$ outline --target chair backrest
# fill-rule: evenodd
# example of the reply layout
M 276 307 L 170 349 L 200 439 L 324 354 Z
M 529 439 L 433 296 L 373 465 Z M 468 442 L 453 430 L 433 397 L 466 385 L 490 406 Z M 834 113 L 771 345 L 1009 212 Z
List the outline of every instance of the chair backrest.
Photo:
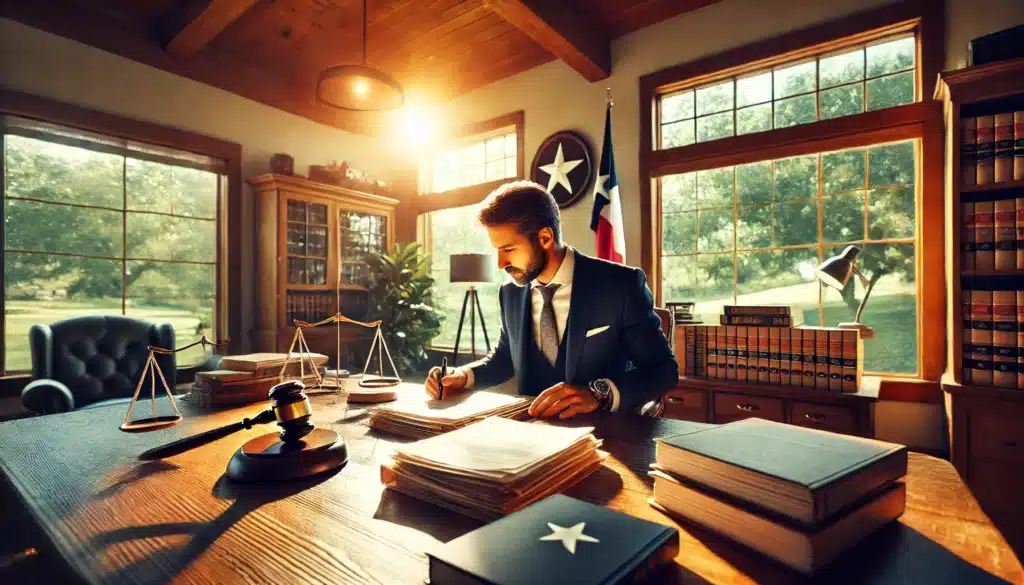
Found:
M 29 332 L 33 374 L 36 379 L 50 378 L 64 383 L 73 394 L 76 406 L 82 406 L 105 399 L 132 396 L 147 360 L 149 345 L 174 349 L 174 329 L 169 323 L 157 324 L 117 315 L 94 315 L 71 318 L 48 325 L 33 325 Z M 176 382 L 174 355 L 160 355 L 157 360 L 168 385 L 172 391 Z
M 658 307 L 654 307 L 654 311 L 661 321 L 661 329 L 668 341 L 670 346 L 672 346 L 674 341 L 674 336 L 672 335 L 674 319 L 672 312 L 667 309 Z

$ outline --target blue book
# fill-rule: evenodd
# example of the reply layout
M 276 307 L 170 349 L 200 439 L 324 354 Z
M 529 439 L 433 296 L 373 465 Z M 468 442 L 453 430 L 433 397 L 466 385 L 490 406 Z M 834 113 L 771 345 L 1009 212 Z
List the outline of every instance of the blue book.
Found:
M 679 533 L 674 527 L 650 522 L 559 494 L 542 500 L 427 552 L 429 559 L 429 583 L 436 585 L 536 585 L 540 583 L 569 583 L 612 584 L 637 582 L 661 567 L 672 563 L 679 550 Z

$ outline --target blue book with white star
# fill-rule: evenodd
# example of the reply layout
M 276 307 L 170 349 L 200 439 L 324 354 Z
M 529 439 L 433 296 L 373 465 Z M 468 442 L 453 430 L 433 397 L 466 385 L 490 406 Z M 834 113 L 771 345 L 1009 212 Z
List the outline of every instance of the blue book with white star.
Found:
M 663 565 L 672 563 L 679 550 L 679 532 L 673 527 L 640 519 L 563 495 L 556 494 L 427 552 L 430 561 L 429 583 L 433 585 L 537 585 L 543 583 L 567 583 L 610 584 L 636 583 L 644 580 Z

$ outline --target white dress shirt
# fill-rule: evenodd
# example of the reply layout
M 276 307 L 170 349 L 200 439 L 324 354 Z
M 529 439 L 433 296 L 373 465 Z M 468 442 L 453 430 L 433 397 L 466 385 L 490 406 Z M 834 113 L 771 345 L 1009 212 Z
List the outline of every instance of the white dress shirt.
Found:
M 555 318 L 558 340 L 560 344 L 566 331 L 569 312 L 575 265 L 575 250 L 567 245 L 565 255 L 557 271 L 548 284 L 560 284 L 552 297 L 552 306 Z M 535 280 L 527 284 L 531 289 L 532 327 L 534 341 L 537 347 L 541 347 L 540 322 L 544 304 L 543 296 L 537 288 L 545 285 Z M 617 412 L 619 404 L 619 393 L 615 384 L 610 382 L 612 403 L 610 409 Z M 472 368 L 467 366 L 465 370 L 467 374 L 467 388 L 473 389 L 474 377 Z

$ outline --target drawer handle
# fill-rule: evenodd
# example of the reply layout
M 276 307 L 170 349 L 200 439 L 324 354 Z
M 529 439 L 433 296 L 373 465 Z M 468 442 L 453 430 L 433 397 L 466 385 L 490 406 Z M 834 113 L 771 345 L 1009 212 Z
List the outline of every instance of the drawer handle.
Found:
M 827 417 L 825 414 L 810 412 L 805 414 L 805 418 L 813 422 L 822 422 L 826 421 Z
M 739 410 L 747 412 L 755 411 L 759 410 L 759 406 L 755 404 L 746 403 L 748 404 L 739 404 L 736 406 Z
M 667 402 L 672 403 L 679 403 L 684 402 L 684 398 L 679 396 L 668 396 L 667 398 Z
M 1014 448 L 1017 446 L 1017 442 L 1014 440 L 1008 440 L 1003 442 L 1003 446 L 1009 448 Z

